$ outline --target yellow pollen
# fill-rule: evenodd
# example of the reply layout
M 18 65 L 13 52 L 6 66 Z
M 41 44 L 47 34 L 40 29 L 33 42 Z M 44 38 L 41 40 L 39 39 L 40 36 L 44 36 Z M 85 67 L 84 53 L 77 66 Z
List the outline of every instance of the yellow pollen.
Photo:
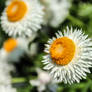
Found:
M 3 46 L 6 51 L 9 52 L 13 51 L 17 46 L 17 41 L 15 39 L 11 38 L 9 39 L 8 40 L 4 42 L 4 46 Z
M 54 62 L 59 65 L 63 65 L 61 66 L 66 65 L 70 62 L 71 62 L 71 61 L 73 58 L 75 54 L 76 48 L 75 44 L 72 40 L 67 37 L 61 37 L 63 38 L 59 38 L 54 41 L 51 46 L 50 51 L 51 57 L 53 61 Z
M 8 6 L 6 11 L 7 15 L 9 21 L 14 22 L 21 20 L 25 15 L 27 11 L 27 6 L 24 2 L 20 0 L 21 1 L 17 0 L 13 0 L 15 1 L 11 1 L 13 2 Z

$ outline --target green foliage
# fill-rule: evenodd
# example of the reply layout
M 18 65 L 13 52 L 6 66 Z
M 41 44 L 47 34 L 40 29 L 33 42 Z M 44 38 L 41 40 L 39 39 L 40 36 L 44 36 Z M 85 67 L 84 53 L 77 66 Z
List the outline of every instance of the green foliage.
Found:
M 32 79 L 36 78 L 37 74 L 36 73 L 35 68 L 39 67 L 42 68 L 42 66 L 43 66 L 41 62 L 42 58 L 43 54 L 44 55 L 43 51 L 44 47 L 44 44 L 47 42 L 48 38 L 53 36 L 56 31 L 57 30 L 62 28 L 62 31 L 67 25 L 71 27 L 72 26 L 76 28 L 79 27 L 77 28 L 82 28 L 85 32 L 85 33 L 89 35 L 89 37 L 92 37 L 92 5 L 91 0 L 86 1 L 80 0 L 73 0 L 72 5 L 72 7 L 70 9 L 70 13 L 68 17 L 66 19 L 60 26 L 60 27 L 55 29 L 50 27 L 49 26 L 49 30 L 47 29 L 49 31 L 44 30 L 40 30 L 39 35 L 34 41 L 35 43 L 36 41 L 39 45 L 39 49 L 37 55 L 33 57 L 32 56 L 30 60 L 25 59 L 27 60 L 24 60 L 27 62 L 23 63 L 25 62 L 20 62 L 21 68 L 20 73 L 18 69 L 17 73 L 13 73 L 14 78 L 13 79 L 12 81 L 14 85 L 16 83 L 18 84 L 16 85 L 20 85 L 17 83 L 22 83 L 20 82 L 24 83 L 27 82 L 27 85 L 25 83 L 23 87 L 20 86 L 14 86 L 17 88 L 18 92 L 36 92 L 32 90 L 35 88 L 30 85 L 28 85 L 30 83 L 28 83 L 30 79 Z M 57 92 L 92 92 L 92 74 L 89 74 L 86 80 L 80 80 L 82 81 L 78 84 L 67 85 L 60 83 L 58 87 Z M 0 26 L 0 47 L 1 47 L 5 39 L 7 39 L 8 36 L 6 35 L 5 34 L 2 30 L 1 25 Z M 5 6 L 5 0 L 0 0 L 0 15 L 1 17 L 1 12 L 2 12 Z M 24 58 L 26 58 L 25 56 Z

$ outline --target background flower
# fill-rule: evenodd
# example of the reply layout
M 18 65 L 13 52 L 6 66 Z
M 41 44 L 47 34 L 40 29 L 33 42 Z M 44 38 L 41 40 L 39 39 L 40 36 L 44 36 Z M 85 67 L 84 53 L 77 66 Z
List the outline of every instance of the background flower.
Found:
M 70 2 L 70 8 L 68 9 L 68 13 L 69 12 L 67 16 L 65 16 L 64 21 L 61 22 L 59 26 L 54 28 L 49 22 L 48 25 L 44 25 L 42 22 L 42 28 L 38 30 L 37 30 L 35 38 L 33 35 L 35 35 L 35 33 L 34 33 L 29 37 L 31 42 L 28 44 L 28 48 L 30 48 L 30 45 L 31 47 L 33 43 L 37 43 L 37 49 L 35 55 L 32 56 L 25 53 L 20 57 L 19 61 L 15 62 L 14 63 L 13 58 L 12 61 L 9 61 L 9 66 L 10 70 L 12 70 L 11 74 L 12 78 L 11 84 L 14 84 L 10 87 L 14 88 L 18 91 L 16 92 L 37 92 L 37 87 L 35 87 L 29 84 L 29 81 L 32 80 L 37 79 L 37 74 L 35 70 L 36 70 L 36 67 L 38 67 L 42 69 L 44 65 L 43 64 L 41 61 L 44 59 L 42 57 L 46 54 L 43 52 L 44 48 L 44 44 L 46 44 L 49 38 L 55 37 L 55 32 L 56 34 L 58 30 L 62 30 L 62 34 L 67 25 L 69 26 L 69 28 L 72 26 L 74 30 L 77 26 L 78 29 L 81 29 L 82 27 L 82 32 L 86 34 L 87 35 L 91 38 L 92 36 L 92 0 L 72 0 L 72 2 Z M 90 73 L 89 75 L 88 73 L 86 79 L 82 79 L 80 83 L 74 83 L 70 85 L 69 84 L 59 83 L 58 84 L 56 92 L 78 92 L 76 91 L 83 92 L 92 92 L 92 86 L 91 88 L 92 82 L 92 74 Z M 3 46 L 3 44 L 8 38 L 12 38 L 10 36 L 6 34 L 4 30 L 2 29 L 1 24 L 1 18 L 0 21 L 0 48 L 4 47 Z M 3 12 L 5 8 L 11 1 L 12 0 L 0 0 L 0 17 L 1 17 Z M 52 92 L 52 91 L 48 89 L 56 89 L 55 88 L 56 86 L 51 85 L 50 88 L 47 87 L 45 91 L 47 91 Z M 54 4 L 54 0 L 42 0 L 45 1 L 47 2 L 45 3 L 50 3 L 48 2 L 53 1 Z M 2 90 L 6 92 L 5 88 L 6 87 L 1 87 Z M 14 66 L 15 68 L 15 70 L 10 67 Z M 31 52 L 34 52 L 34 49 L 31 49 Z M 64 12 L 64 10 L 63 9 L 60 13 Z M 2 53 L 5 58 L 4 54 L 5 55 L 7 54 L 3 53 Z M 92 72 L 92 70 L 90 67 L 90 71 Z M 3 70 L 4 72 L 5 68 L 5 66 Z M 0 66 L 3 66 L 1 63 Z M 22 44 L 23 46 L 26 44 Z M 7 87 L 6 89 L 9 90 Z M 37 21 L 39 22 L 38 19 Z M 0 59 L 1 61 L 1 56 Z M 3 74 L 2 71 L 1 73 Z M 31 0 L 33 1 L 35 0 Z M 39 1 L 41 0 L 37 0 Z M 67 0 L 63 0 L 65 1 Z M 32 37 L 32 41 L 31 39 Z M 11 58 L 13 57 L 9 57 Z M 2 80 L 4 80 L 3 78 Z M 44 8 L 44 5 L 43 6 Z M 13 32 L 14 34 L 14 31 Z M 1 92 L 1 90 L 0 91 Z
M 71 6 L 71 0 L 53 0 L 55 1 L 51 0 L 40 0 L 41 3 L 43 3 L 41 4 L 45 6 L 44 13 L 45 11 L 44 22 L 45 24 L 49 24 L 53 27 L 58 27 L 65 19 L 68 15 L 70 6 Z
M 16 89 L 12 87 L 11 81 L 12 81 L 11 75 L 10 73 L 13 69 L 14 71 L 14 69 L 13 65 L 9 64 L 9 63 L 6 58 L 6 55 L 5 57 L 2 50 L 0 50 L 0 57 L 1 55 L 0 64 L 0 91 L 3 92 L 16 92 Z
M 42 92 L 46 90 L 46 89 L 48 85 L 49 90 L 53 90 L 51 88 L 53 87 L 54 91 L 51 92 L 57 92 L 55 91 L 57 87 L 54 87 L 55 86 L 56 86 L 50 76 L 49 73 L 46 72 L 38 68 L 37 67 L 38 79 L 36 80 L 30 80 L 30 84 L 33 86 L 37 86 L 38 90 L 38 92 Z M 54 86 L 52 86 L 52 85 L 53 85 Z

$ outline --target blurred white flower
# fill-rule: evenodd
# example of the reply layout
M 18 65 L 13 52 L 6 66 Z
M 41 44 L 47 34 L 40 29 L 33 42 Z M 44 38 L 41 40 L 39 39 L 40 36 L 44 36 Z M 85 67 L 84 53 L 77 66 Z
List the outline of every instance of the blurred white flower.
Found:
M 57 82 L 64 82 L 66 85 L 67 83 L 71 84 L 75 82 L 79 83 L 82 78 L 86 79 L 87 73 L 91 73 L 90 72 L 89 68 L 92 67 L 92 43 L 90 38 L 88 38 L 88 35 L 84 35 L 84 33 L 82 33 L 82 30 L 78 30 L 76 29 L 73 31 L 72 27 L 70 30 L 67 26 L 67 30 L 64 31 L 64 34 L 62 34 L 62 32 L 58 31 L 60 32 L 56 33 L 56 37 L 54 37 L 47 42 L 49 43 L 45 45 L 46 47 L 44 51 L 46 52 L 46 56 L 43 57 L 44 60 L 42 61 L 45 65 L 44 69 L 49 71 L 51 76 L 52 76 L 53 80 Z
M 37 86 L 38 88 L 38 92 L 42 92 L 46 89 L 46 85 L 50 83 L 52 83 L 51 77 L 50 77 L 48 73 L 38 68 L 37 67 L 38 78 L 35 80 L 30 80 L 30 84 L 34 86 Z
M 0 86 L 3 85 L 7 85 L 11 83 L 11 80 L 10 71 L 14 69 L 12 69 L 13 66 L 8 64 L 5 60 L 1 61 L 0 59 Z
M 69 0 L 40 0 L 41 2 L 45 7 L 44 12 L 45 10 L 44 22 L 45 24 L 49 23 L 52 27 L 58 27 L 65 19 L 68 15 L 70 6 L 71 6 L 71 1 Z
M 36 32 L 41 28 L 41 24 L 43 20 L 43 8 L 39 3 L 37 0 L 9 0 L 7 1 L 6 2 L 6 7 L 2 14 L 1 19 L 1 25 L 3 29 L 9 36 L 16 37 L 30 37 L 36 33 L 34 32 Z
M 19 38 L 15 39 L 17 38 L 9 38 L 9 39 L 5 41 L 1 50 L 2 52 L 2 57 L 7 58 L 7 61 L 18 61 L 23 54 L 24 53 L 28 52 L 28 43 L 29 43 L 28 39 Z
M 9 64 L 5 56 L 5 55 L 1 49 L 0 52 L 0 58 L 1 56 L 0 61 L 0 92 L 16 92 L 16 89 L 12 88 L 11 81 L 12 79 L 10 73 L 14 68 L 11 64 Z M 3 57 L 3 55 L 4 55 L 4 56 Z

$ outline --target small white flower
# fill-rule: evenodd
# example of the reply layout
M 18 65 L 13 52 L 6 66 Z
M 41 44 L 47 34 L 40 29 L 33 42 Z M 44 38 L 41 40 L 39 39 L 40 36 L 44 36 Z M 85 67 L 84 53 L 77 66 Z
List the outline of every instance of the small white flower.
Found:
M 16 38 L 9 38 L 9 39 L 5 41 L 1 50 L 2 57 L 6 58 L 8 62 L 9 61 L 18 61 L 23 54 L 23 53 L 27 53 L 28 49 L 28 45 L 29 41 L 26 39 L 20 38 L 14 39 Z
M 41 28 L 41 24 L 43 20 L 43 7 L 36 1 L 38 0 L 8 0 L 6 6 L 6 7 L 2 14 L 1 19 L 1 25 L 4 31 L 10 36 L 17 37 L 17 36 L 24 37 L 30 37 L 37 32 L 37 30 Z
M 52 82 L 51 79 L 51 78 L 48 73 L 40 69 L 37 69 L 38 77 L 38 79 L 36 80 L 30 80 L 30 84 L 34 86 L 37 86 L 38 87 L 38 91 L 41 92 L 42 92 L 46 89 L 46 85 L 51 82 Z
M 45 8 L 44 12 L 45 10 L 44 22 L 45 24 L 49 23 L 52 27 L 57 27 L 64 21 L 67 16 L 69 12 L 69 7 L 70 9 L 71 4 L 70 0 L 40 0 L 45 7 Z
M 78 82 L 78 84 L 83 77 L 85 79 L 87 75 L 87 73 L 91 73 L 90 72 L 89 68 L 92 67 L 92 45 L 91 38 L 90 40 L 86 34 L 85 36 L 83 32 L 82 34 L 82 30 L 78 30 L 76 29 L 73 31 L 71 27 L 71 31 L 67 26 L 67 31 L 65 30 L 63 35 L 59 30 L 59 32 L 55 34 L 57 38 L 54 37 L 48 41 L 48 44 L 46 44 L 45 53 L 46 51 L 47 55 L 43 57 L 45 59 L 42 61 L 46 66 L 43 68 L 50 71 L 50 75 L 51 75 L 54 81 L 59 82 L 63 82 L 67 84 L 67 83 L 71 84 L 75 82 Z

